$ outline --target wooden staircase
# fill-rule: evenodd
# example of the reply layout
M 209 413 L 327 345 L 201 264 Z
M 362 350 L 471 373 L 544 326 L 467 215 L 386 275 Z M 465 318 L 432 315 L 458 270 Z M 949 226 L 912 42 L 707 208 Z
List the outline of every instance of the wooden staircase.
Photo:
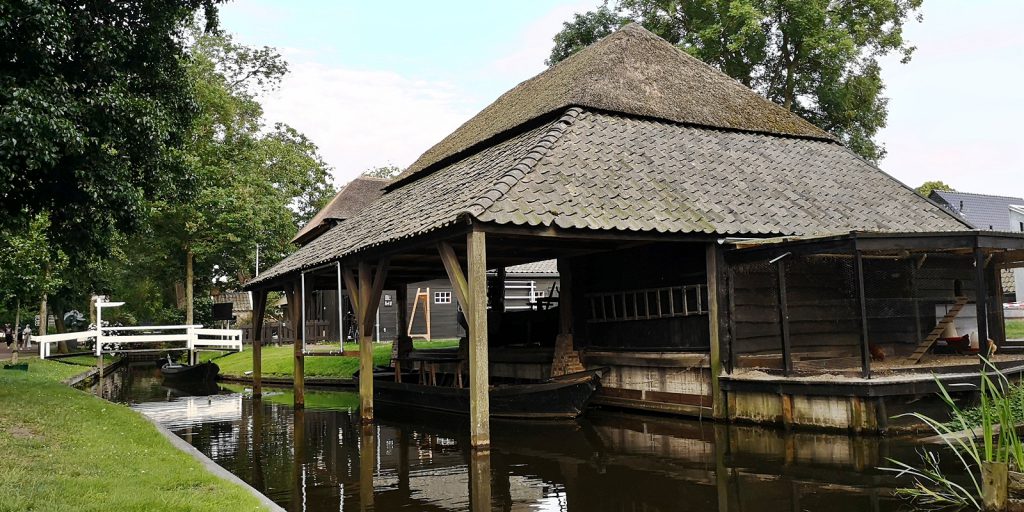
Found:
M 936 326 L 918 346 L 914 352 L 908 358 L 908 363 L 913 364 L 917 364 L 921 359 L 931 348 L 945 330 L 956 318 L 968 301 L 966 296 L 957 297 L 956 301 L 943 318 L 939 320 Z

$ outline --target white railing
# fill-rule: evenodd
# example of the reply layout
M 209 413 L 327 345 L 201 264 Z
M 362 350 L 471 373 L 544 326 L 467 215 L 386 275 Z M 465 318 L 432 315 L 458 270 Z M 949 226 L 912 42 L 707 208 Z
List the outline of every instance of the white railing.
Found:
M 196 349 L 199 347 L 228 350 L 243 351 L 242 335 L 242 330 L 238 329 L 203 329 L 199 328 L 189 330 L 192 335 L 190 349 Z
M 242 334 L 241 329 L 203 329 L 201 325 L 162 325 L 160 326 L 106 327 L 87 331 L 36 336 L 32 339 L 39 343 L 39 356 L 44 359 L 52 355 L 52 345 L 64 341 L 82 341 L 92 338 L 96 340 L 94 353 L 98 356 L 104 353 L 123 352 L 133 351 L 121 347 L 126 344 L 145 343 L 183 342 L 186 346 L 166 350 L 186 350 L 192 353 L 201 349 L 243 351 Z M 104 349 L 104 345 L 114 345 L 118 347 Z M 137 334 L 113 334 L 115 333 L 139 333 Z M 184 331 L 182 332 L 165 332 L 167 331 Z
M 51 345 L 64 341 L 83 341 L 96 336 L 96 331 L 86 331 L 82 332 L 76 332 L 46 335 L 37 335 L 32 337 L 32 341 L 39 344 L 39 357 L 42 359 L 48 358 L 51 353 Z

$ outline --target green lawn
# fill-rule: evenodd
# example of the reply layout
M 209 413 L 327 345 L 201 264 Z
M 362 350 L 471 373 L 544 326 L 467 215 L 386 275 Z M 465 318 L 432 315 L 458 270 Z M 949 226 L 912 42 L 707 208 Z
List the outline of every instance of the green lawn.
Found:
M 29 372 L 0 370 L 0 483 L 0 511 L 128 511 L 179 510 L 183 511 L 260 510 L 260 503 L 244 489 L 207 473 L 195 459 L 173 447 L 146 419 L 126 407 L 110 403 L 59 383 L 64 379 L 82 372 L 84 367 L 54 362 L 28 359 Z
M 1009 339 L 1024 339 L 1024 320 L 1017 319 L 1006 320 L 1006 337 Z
M 358 369 L 360 363 L 356 357 L 320 356 L 305 357 L 305 376 L 324 378 L 351 378 Z M 293 377 L 293 346 L 287 346 L 268 346 L 262 348 L 262 371 L 264 376 L 277 377 Z M 239 377 L 252 370 L 252 356 L 251 347 L 247 347 L 244 352 L 230 354 L 218 357 L 204 353 L 204 359 L 213 359 L 220 368 L 220 374 Z M 390 365 L 391 343 L 374 344 L 374 365 Z M 438 340 L 436 341 L 418 341 L 413 344 L 417 348 L 446 348 L 458 346 L 458 340 Z M 345 351 L 358 351 L 358 346 L 354 343 L 345 343 Z

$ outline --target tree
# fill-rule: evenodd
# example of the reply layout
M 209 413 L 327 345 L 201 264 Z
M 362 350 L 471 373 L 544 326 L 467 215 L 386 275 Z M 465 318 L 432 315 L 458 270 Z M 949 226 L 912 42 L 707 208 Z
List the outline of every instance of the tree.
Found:
M 61 285 L 68 258 L 62 251 L 53 249 L 54 245 L 46 236 L 51 224 L 47 214 L 39 214 L 26 224 L 16 226 L 11 223 L 4 230 L 0 230 L 0 275 L 0 305 L 7 307 L 14 306 L 15 327 L 19 326 L 21 309 L 51 293 Z
M 839 137 L 848 147 L 870 161 L 876 162 L 885 155 L 884 147 L 873 139 L 886 122 L 887 106 L 878 58 L 894 52 L 901 55 L 904 63 L 909 61 L 914 50 L 903 38 L 903 27 L 911 16 L 920 21 L 919 9 L 923 0 L 874 0 L 866 2 L 819 0 L 622 0 L 613 12 L 604 5 L 596 11 L 576 16 L 554 37 L 555 45 L 548 63 L 553 64 L 593 42 L 619 25 L 632 20 L 641 23 L 650 30 L 775 102 Z
M 915 189 L 918 194 L 927 198 L 933 190 L 946 191 L 956 191 L 951 186 L 941 181 L 935 180 L 937 181 L 927 181 Z
M 364 172 L 363 176 L 378 178 L 389 179 L 393 178 L 401 173 L 402 169 L 392 164 L 374 167 Z
M 335 193 L 329 181 L 329 168 L 318 155 L 316 146 L 302 134 L 284 124 L 278 124 L 266 132 L 257 94 L 275 88 L 288 68 L 278 53 L 269 48 L 253 49 L 234 43 L 229 35 L 203 34 L 195 30 L 188 71 L 195 84 L 199 112 L 184 153 L 194 172 L 196 184 L 194 193 L 185 200 L 158 200 L 150 203 L 150 229 L 132 243 L 158 249 L 162 254 L 172 255 L 171 267 L 184 274 L 186 313 L 185 323 L 192 323 L 194 287 L 197 283 L 201 291 L 208 290 L 213 278 L 224 278 L 242 284 L 253 274 L 256 244 L 260 245 L 261 258 L 271 264 L 294 249 L 289 242 L 299 224 L 310 218 Z
M 11 0 L 0 3 L 0 59 L 5 65 L 0 77 L 0 224 L 21 226 L 44 214 L 49 216 L 49 240 L 75 257 L 103 251 L 114 230 L 135 230 L 144 216 L 146 199 L 171 198 L 189 192 L 190 175 L 181 150 L 197 112 L 187 68 L 183 31 L 200 9 L 204 12 L 208 30 L 217 26 L 216 0 L 167 0 L 71 3 L 54 0 Z

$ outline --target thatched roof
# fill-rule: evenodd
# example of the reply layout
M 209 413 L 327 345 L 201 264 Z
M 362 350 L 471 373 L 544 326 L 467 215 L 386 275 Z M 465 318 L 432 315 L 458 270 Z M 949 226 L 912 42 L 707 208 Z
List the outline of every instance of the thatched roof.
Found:
M 968 229 L 963 221 L 879 170 L 821 131 L 636 26 L 628 26 L 506 94 L 426 154 L 378 200 L 292 254 L 248 284 L 250 289 L 287 274 L 399 241 L 419 237 L 471 219 L 485 224 L 548 227 L 608 232 L 629 231 L 670 235 L 797 236 L 852 231 L 951 231 Z
M 571 105 L 654 118 L 694 125 L 831 140 L 831 135 L 761 96 L 733 79 L 680 50 L 634 22 L 510 90 L 426 152 L 395 180 L 394 185 L 440 162 L 504 132 L 551 113 L 559 113 Z
M 304 245 L 327 230 L 338 222 L 353 216 L 367 205 L 376 200 L 383 194 L 383 188 L 389 180 L 365 176 L 359 176 L 341 188 L 328 204 L 323 208 L 304 226 L 300 229 L 292 240 L 295 244 Z

